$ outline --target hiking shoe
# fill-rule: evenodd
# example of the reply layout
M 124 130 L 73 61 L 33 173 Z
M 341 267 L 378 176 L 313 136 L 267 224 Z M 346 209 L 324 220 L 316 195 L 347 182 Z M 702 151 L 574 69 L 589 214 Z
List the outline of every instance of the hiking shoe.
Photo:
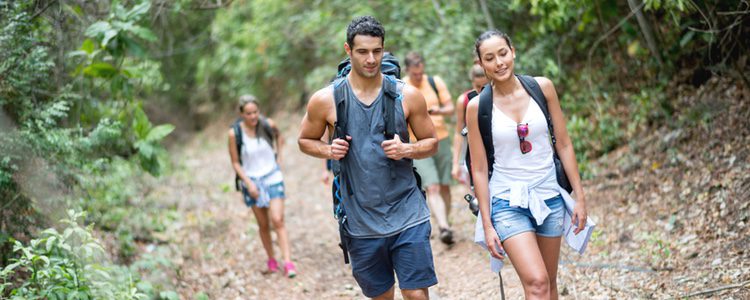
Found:
M 278 271 L 278 265 L 277 261 L 273 258 L 270 258 L 267 262 L 268 271 L 269 273 L 273 273 Z
M 447 228 L 441 228 L 439 237 L 441 241 L 445 244 L 450 245 L 454 243 L 452 230 L 451 230 Z
M 293 262 L 289 261 L 290 262 L 286 262 L 284 266 L 286 276 L 290 278 L 294 278 L 296 275 L 296 268 Z

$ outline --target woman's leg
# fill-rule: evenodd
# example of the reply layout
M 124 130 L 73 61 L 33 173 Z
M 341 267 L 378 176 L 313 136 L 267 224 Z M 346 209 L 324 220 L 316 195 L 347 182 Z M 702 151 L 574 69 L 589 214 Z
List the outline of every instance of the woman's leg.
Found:
M 512 236 L 503 242 L 503 246 L 519 276 L 524 288 L 525 295 L 525 299 L 549 299 L 550 295 L 550 282 L 545 263 L 542 257 L 535 233 L 528 231 Z
M 550 284 L 550 299 L 554 300 L 558 300 L 558 295 L 556 278 L 557 274 L 561 242 L 561 237 L 547 237 L 537 236 L 537 241 L 547 272 Z
M 277 234 L 278 243 L 281 250 L 282 257 L 285 262 L 290 262 L 291 260 L 290 250 L 287 233 L 284 222 L 284 203 L 283 199 L 279 198 L 275 198 L 270 201 L 270 209 L 271 221 Z
M 270 232 L 269 219 L 269 208 L 261 208 L 256 206 L 252 206 L 252 210 L 256 219 L 259 229 L 259 233 L 263 246 L 268 257 L 268 259 L 274 259 L 274 254 Z

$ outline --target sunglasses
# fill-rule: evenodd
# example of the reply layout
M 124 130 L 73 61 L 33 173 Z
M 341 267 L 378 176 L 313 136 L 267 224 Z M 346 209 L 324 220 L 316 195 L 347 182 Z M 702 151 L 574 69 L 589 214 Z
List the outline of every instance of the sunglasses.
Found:
M 520 149 L 523 155 L 524 154 L 525 154 L 531 151 L 532 151 L 532 146 L 530 141 L 528 141 L 524 140 L 528 137 L 529 132 L 529 128 L 528 123 L 523 124 L 519 123 L 517 126 L 517 133 L 519 138 L 520 144 Z

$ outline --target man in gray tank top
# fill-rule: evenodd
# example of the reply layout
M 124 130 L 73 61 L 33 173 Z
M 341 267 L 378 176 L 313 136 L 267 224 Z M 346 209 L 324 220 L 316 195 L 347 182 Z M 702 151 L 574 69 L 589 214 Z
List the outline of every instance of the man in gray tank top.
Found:
M 427 288 L 437 283 L 429 240 L 430 233 L 429 212 L 425 199 L 418 187 L 412 169 L 412 160 L 432 156 L 437 150 L 437 141 L 422 93 L 392 77 L 385 77 L 380 71 L 385 32 L 381 24 L 371 16 L 354 18 L 347 28 L 347 40 L 343 47 L 351 59 L 352 71 L 347 76 L 316 92 L 309 101 L 298 141 L 300 149 L 307 154 L 321 158 L 338 160 L 341 164 L 342 174 L 348 177 L 343 184 L 343 205 L 346 209 L 346 218 L 343 227 L 346 237 L 345 244 L 351 258 L 353 275 L 367 297 L 382 299 L 394 299 L 395 272 L 404 299 L 429 299 Z M 347 126 L 343 129 L 347 137 L 334 139 L 330 145 L 320 141 L 325 131 L 334 132 L 336 113 L 334 87 L 342 90 L 346 105 Z M 391 140 L 384 136 L 385 124 L 383 113 L 385 103 L 395 103 L 396 133 Z M 391 102 L 385 101 L 384 87 L 387 80 L 396 81 L 401 96 Z M 411 127 L 417 141 L 410 144 L 407 126 Z

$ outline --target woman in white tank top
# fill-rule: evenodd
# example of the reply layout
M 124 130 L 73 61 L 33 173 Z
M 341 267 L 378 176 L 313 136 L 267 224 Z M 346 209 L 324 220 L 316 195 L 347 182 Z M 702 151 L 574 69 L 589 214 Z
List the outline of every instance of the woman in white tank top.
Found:
M 296 276 L 296 268 L 291 259 L 290 248 L 287 234 L 284 223 L 284 193 L 283 176 L 279 168 L 282 140 L 273 121 L 262 117 L 259 110 L 259 105 L 254 96 L 247 95 L 240 97 L 239 106 L 240 118 L 229 132 L 229 151 L 233 168 L 237 175 L 245 204 L 252 209 L 259 227 L 259 234 L 268 259 L 267 262 L 268 272 L 275 272 L 279 270 L 279 265 L 274 256 L 274 252 L 269 225 L 272 223 L 277 235 L 277 239 L 284 263 L 283 267 L 286 276 L 291 277 Z M 238 148 L 238 133 L 241 141 Z
M 494 157 L 494 164 L 489 167 L 478 123 L 479 96 L 467 105 L 468 141 L 472 162 L 472 171 L 476 196 L 479 201 L 481 224 L 477 224 L 479 235 L 483 229 L 485 243 L 493 258 L 502 259 L 507 253 L 522 282 L 526 299 L 558 299 L 556 279 L 565 206 L 561 195 L 563 191 L 556 180 L 552 146 L 545 116 L 541 109 L 522 86 L 513 71 L 515 51 L 508 36 L 500 31 L 493 30 L 483 33 L 477 40 L 475 46 L 480 63 L 492 85 L 493 109 L 491 122 Z M 549 78 L 536 78 L 545 96 L 557 141 L 555 146 L 577 199 L 571 218 L 577 225 L 576 234 L 583 229 L 587 219 L 586 204 L 573 148 L 554 87 Z M 488 178 L 488 168 L 493 168 L 492 177 Z

